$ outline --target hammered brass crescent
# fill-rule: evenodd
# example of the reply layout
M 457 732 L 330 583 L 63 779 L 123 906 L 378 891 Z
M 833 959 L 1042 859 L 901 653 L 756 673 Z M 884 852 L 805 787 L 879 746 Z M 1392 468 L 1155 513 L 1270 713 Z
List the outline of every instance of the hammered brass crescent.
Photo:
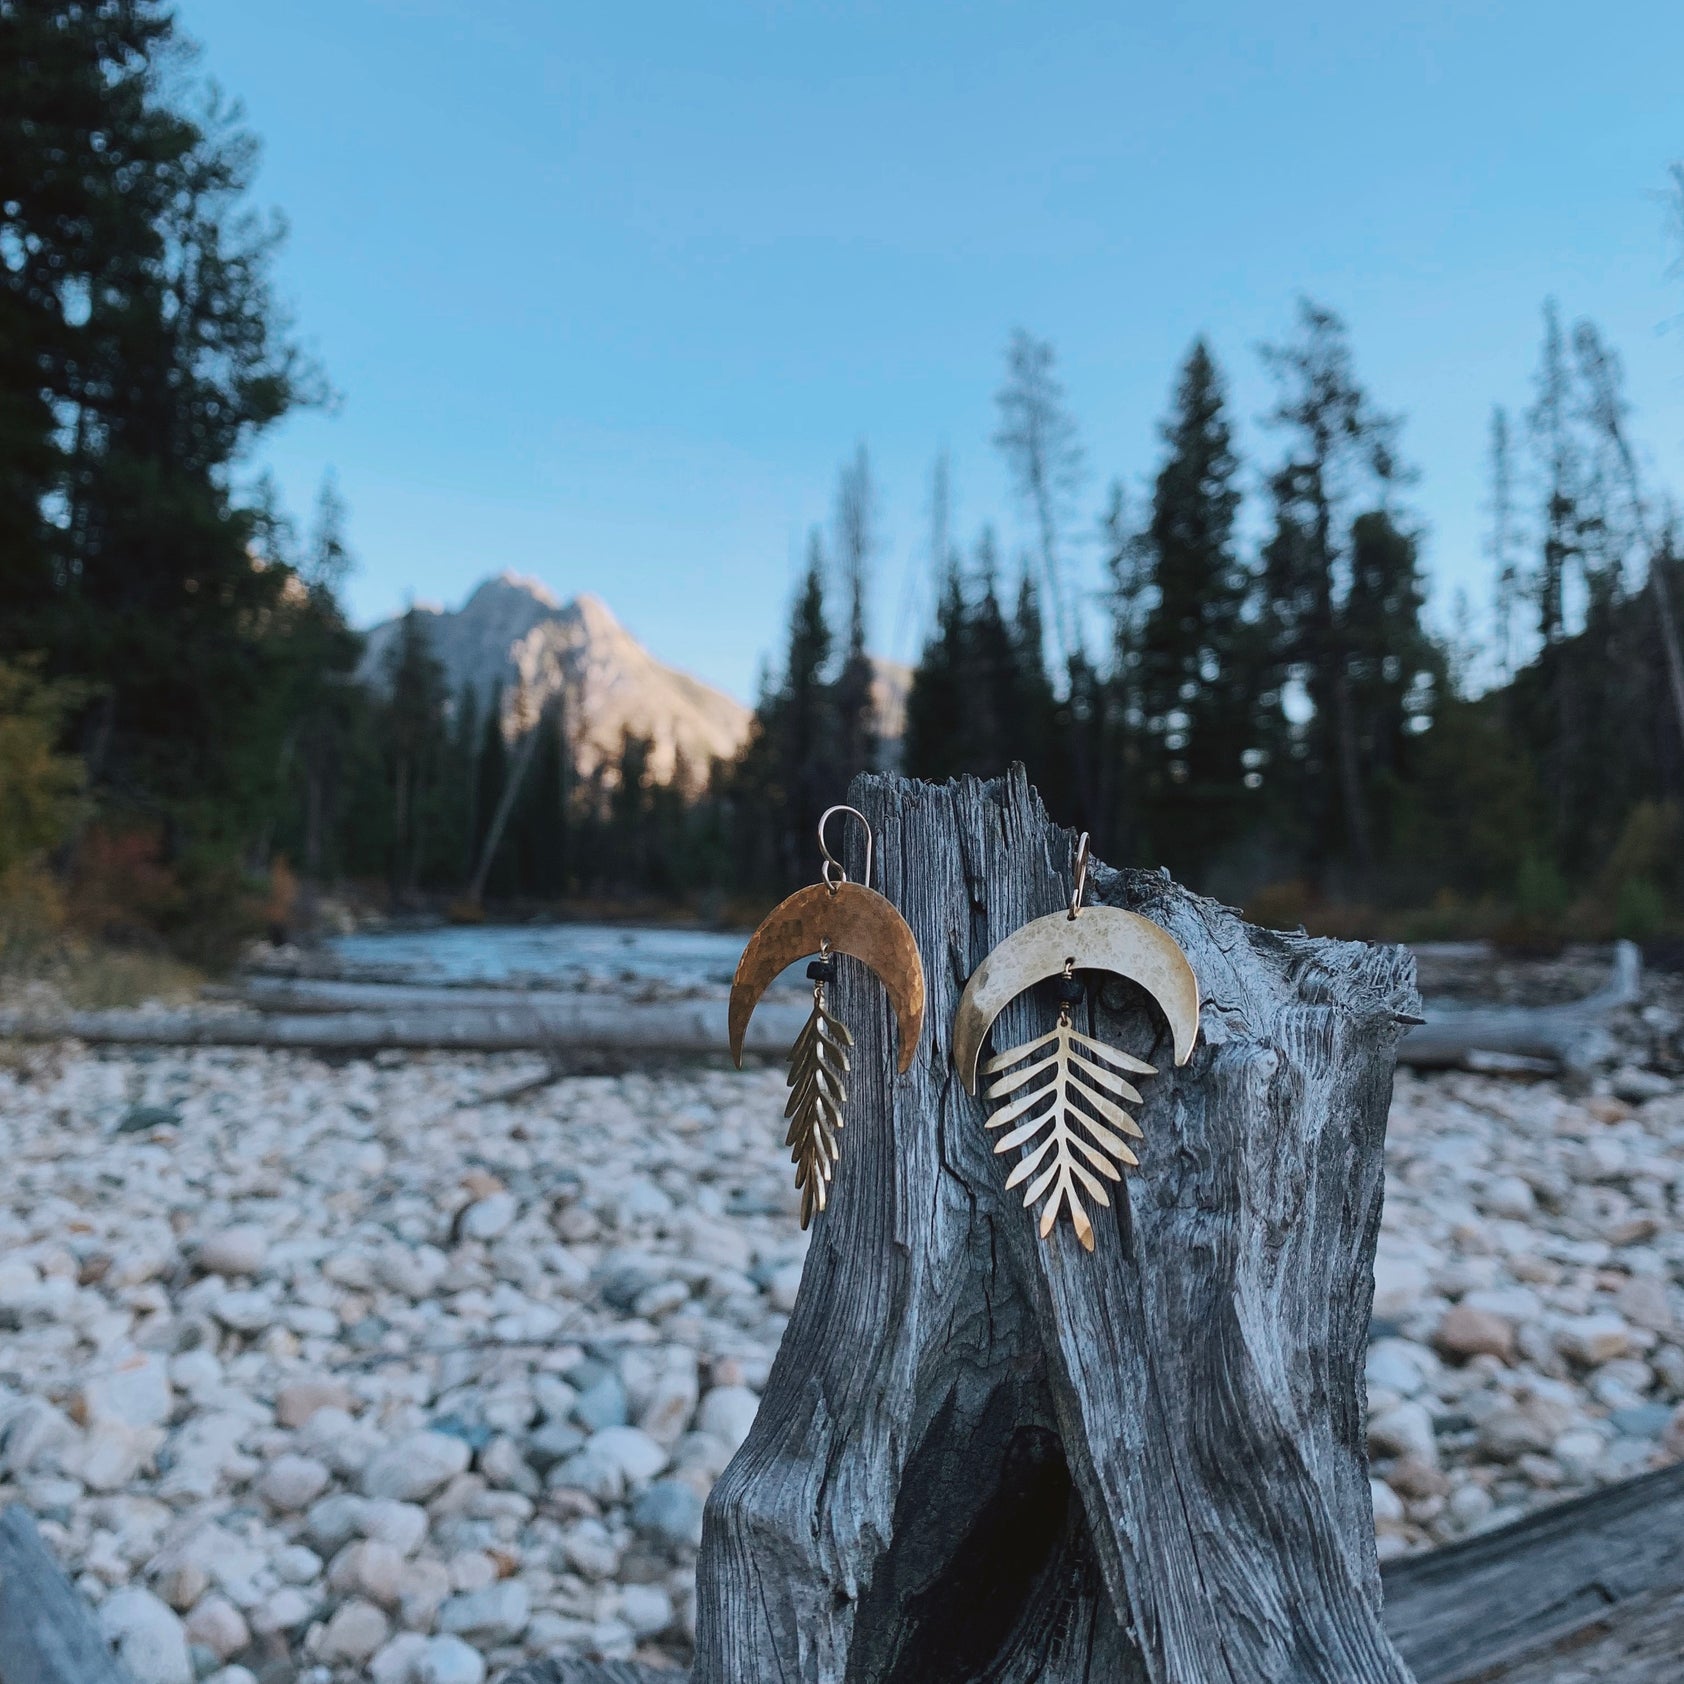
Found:
M 882 894 L 846 879 L 833 887 L 821 882 L 798 891 L 779 904 L 758 927 L 741 956 L 731 990 L 728 1020 L 730 1050 L 736 1065 L 741 1068 L 743 1040 L 755 1006 L 770 983 L 790 964 L 821 951 L 823 943 L 866 964 L 881 979 L 897 1018 L 899 1043 L 898 1069 L 902 1074 L 909 1068 L 921 1035 L 925 1006 L 924 974 L 914 936 L 898 910 Z
M 955 1015 L 953 1060 L 967 1092 L 976 1093 L 977 1062 L 983 1042 L 995 1018 L 1012 999 L 1036 983 L 1060 974 L 1068 963 L 1079 969 L 1103 970 L 1127 977 L 1151 994 L 1165 1014 L 1171 1029 L 1176 1065 L 1186 1064 L 1198 1033 L 1199 995 L 1195 973 L 1181 948 L 1164 929 L 1141 916 L 1110 906 L 1087 906 L 1074 917 L 1063 911 L 1035 919 L 1016 930 L 989 953 L 968 981 Z

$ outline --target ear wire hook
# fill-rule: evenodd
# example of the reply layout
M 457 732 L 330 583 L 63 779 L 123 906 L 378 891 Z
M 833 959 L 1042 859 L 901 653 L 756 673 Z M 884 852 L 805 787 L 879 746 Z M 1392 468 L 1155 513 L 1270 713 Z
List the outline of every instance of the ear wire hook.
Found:
M 1089 861 L 1089 833 L 1085 831 L 1080 834 L 1076 852 L 1074 885 L 1069 905 L 1068 919 L 1075 920 L 1082 908 Z
M 820 870 L 824 881 L 833 894 L 843 883 L 849 881 L 845 868 L 830 852 L 825 837 L 827 823 L 834 814 L 842 813 L 851 815 L 859 821 L 865 831 L 866 845 L 864 881 L 869 888 L 872 875 L 874 837 L 871 825 L 862 812 L 850 806 L 839 804 L 829 807 L 820 817 L 817 828 L 819 846 L 825 862 Z

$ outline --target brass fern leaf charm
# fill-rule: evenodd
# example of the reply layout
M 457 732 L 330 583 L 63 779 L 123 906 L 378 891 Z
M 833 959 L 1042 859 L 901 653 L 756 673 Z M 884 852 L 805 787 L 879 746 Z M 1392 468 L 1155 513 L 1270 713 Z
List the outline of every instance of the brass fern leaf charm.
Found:
M 791 1049 L 788 1083 L 791 1090 L 784 1115 L 791 1121 L 786 1139 L 796 1168 L 795 1183 L 801 1194 L 800 1226 L 806 1230 L 815 1211 L 825 1209 L 831 1179 L 838 1156 L 838 1132 L 842 1126 L 852 1036 L 844 1024 L 827 1010 L 824 982 L 815 984 L 813 1010 Z
M 1062 1207 L 1067 1207 L 1077 1238 L 1090 1253 L 1095 1245 L 1093 1226 L 1079 1195 L 1084 1192 L 1102 1207 L 1110 1204 L 1103 1180 L 1120 1181 L 1117 1164 L 1136 1166 L 1139 1161 L 1120 1136 L 1142 1137 L 1142 1130 L 1118 1101 L 1140 1103 L 1141 1094 L 1117 1072 L 1154 1075 L 1155 1067 L 1073 1029 L 1069 1005 L 1063 1004 L 1055 1030 L 994 1057 L 984 1065 L 984 1074 L 996 1077 L 986 1090 L 991 1100 L 1008 1100 L 986 1123 L 990 1131 L 1016 1125 L 993 1147 L 996 1155 L 1036 1142 L 1006 1180 L 1008 1190 L 1028 1181 L 1023 1201 L 1025 1208 L 1044 1198 L 1038 1233 L 1044 1240 L 1050 1235 Z

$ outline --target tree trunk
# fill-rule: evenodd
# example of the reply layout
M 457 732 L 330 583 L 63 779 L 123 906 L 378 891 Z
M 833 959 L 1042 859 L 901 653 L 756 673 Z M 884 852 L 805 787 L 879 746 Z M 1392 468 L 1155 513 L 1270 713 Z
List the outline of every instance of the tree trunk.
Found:
M 1143 1084 L 1141 1167 L 1100 1211 L 1092 1256 L 1063 1224 L 1042 1244 L 983 1128 L 984 1106 L 961 1089 L 950 1060 L 952 1013 L 971 970 L 1009 931 L 1068 902 L 1074 837 L 1048 820 L 1018 767 L 1004 781 L 926 786 L 883 775 L 856 778 L 849 795 L 875 826 L 883 892 L 902 909 L 921 945 L 929 993 L 925 1035 L 909 1075 L 897 1078 L 884 991 L 860 966 L 842 967 L 834 1007 L 857 1037 L 842 1157 L 753 1431 L 709 1498 L 699 1567 L 696 1684 L 778 1679 L 829 1684 L 1077 1684 L 1407 1684 L 1411 1676 L 1383 1631 L 1365 1452 L 1363 1368 L 1382 1187 L 1382 1147 L 1399 1019 L 1417 1012 L 1412 960 L 1403 951 L 1262 932 L 1159 875 L 1092 868 L 1089 896 L 1159 921 L 1185 948 L 1202 983 L 1203 1038 L 1188 1067 L 1175 1072 L 1161 1018 L 1117 980 L 1097 992 L 1092 1032 L 1159 1065 Z M 994 1044 L 1012 1045 L 1053 1026 L 1056 1004 L 1037 991 L 1001 1014 Z M 528 1677 L 606 1678 L 576 1664 Z

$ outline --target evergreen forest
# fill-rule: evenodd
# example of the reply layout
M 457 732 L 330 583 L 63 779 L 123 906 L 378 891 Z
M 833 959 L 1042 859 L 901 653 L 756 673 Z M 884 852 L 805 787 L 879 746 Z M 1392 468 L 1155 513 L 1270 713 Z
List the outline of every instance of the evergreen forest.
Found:
M 251 207 L 258 146 L 235 112 L 189 74 L 169 8 L 150 0 L 0 0 L 0 943 L 67 926 L 220 964 L 255 930 L 299 928 L 324 895 L 370 907 L 498 916 L 585 906 L 744 917 L 815 873 L 814 822 L 859 770 L 890 765 L 931 780 L 1025 764 L 1051 810 L 1113 862 L 1157 866 L 1272 923 L 1420 935 L 1488 934 L 1530 946 L 1617 933 L 1657 942 L 1684 934 L 1684 675 L 1678 641 L 1684 546 L 1668 495 L 1633 442 L 1617 356 L 1595 326 L 1543 305 L 1532 385 L 1489 418 L 1489 608 L 1431 621 L 1404 420 L 1362 382 L 1359 351 L 1333 307 L 1305 299 L 1261 354 L 1273 394 L 1263 455 L 1244 460 L 1217 335 L 1195 341 L 1166 379 L 1156 459 L 1122 465 L 1095 508 L 1052 346 L 1020 331 L 1007 344 L 992 438 L 1018 492 L 1025 542 L 951 530 L 946 462 L 931 471 L 927 555 L 934 605 L 896 734 L 884 734 L 869 648 L 877 501 L 863 448 L 843 463 L 831 516 L 816 530 L 740 757 L 657 782 L 638 738 L 589 778 L 578 776 L 554 708 L 509 734 L 497 699 L 451 693 L 421 616 L 408 615 L 377 683 L 358 680 L 361 640 L 346 616 L 347 510 L 331 477 L 301 522 L 243 464 L 283 416 L 335 398 L 279 303 L 272 266 L 285 229 Z

